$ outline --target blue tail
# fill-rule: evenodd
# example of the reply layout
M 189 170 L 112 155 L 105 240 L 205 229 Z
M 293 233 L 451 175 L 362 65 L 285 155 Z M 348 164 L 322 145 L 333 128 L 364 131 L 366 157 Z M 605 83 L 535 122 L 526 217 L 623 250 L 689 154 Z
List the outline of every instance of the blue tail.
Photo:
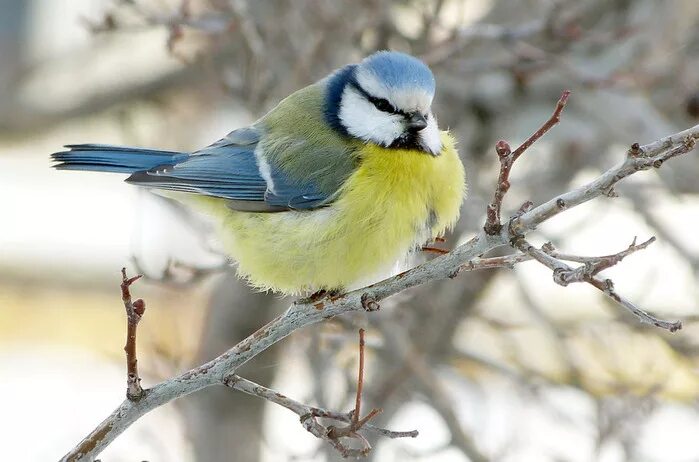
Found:
M 52 154 L 52 159 L 58 163 L 53 167 L 62 170 L 81 170 L 126 173 L 132 173 L 153 168 L 162 165 L 173 165 L 189 157 L 188 153 L 155 150 L 98 144 L 65 145 L 69 150 Z

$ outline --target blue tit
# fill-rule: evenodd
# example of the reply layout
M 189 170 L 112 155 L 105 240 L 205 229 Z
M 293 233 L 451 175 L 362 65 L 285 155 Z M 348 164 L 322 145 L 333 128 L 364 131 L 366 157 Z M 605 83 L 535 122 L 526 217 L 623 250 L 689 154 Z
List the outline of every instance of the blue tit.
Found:
M 316 83 L 294 92 L 252 125 L 235 130 L 214 144 L 192 153 L 92 144 L 69 145 L 67 151 L 52 154 L 56 169 L 129 173 L 126 183 L 162 191 L 185 204 L 210 214 L 218 224 L 218 234 L 227 253 L 237 261 L 239 274 L 256 288 L 290 294 L 350 289 L 389 272 L 405 257 L 426 242 L 441 235 L 456 223 L 466 188 L 464 169 L 449 131 L 440 131 L 431 109 L 436 86 L 433 74 L 423 62 L 409 55 L 392 51 L 378 51 L 357 64 L 346 65 Z

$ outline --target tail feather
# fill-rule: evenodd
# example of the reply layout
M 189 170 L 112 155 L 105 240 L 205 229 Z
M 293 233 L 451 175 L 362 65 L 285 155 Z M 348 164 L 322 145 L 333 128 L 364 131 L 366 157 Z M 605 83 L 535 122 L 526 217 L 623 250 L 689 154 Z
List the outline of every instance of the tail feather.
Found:
M 189 155 L 185 153 L 118 146 L 95 144 L 82 144 L 78 145 L 67 145 L 68 150 L 52 154 L 52 158 L 56 163 L 53 168 L 64 170 L 81 170 L 126 173 L 132 173 L 143 170 L 147 170 L 162 165 L 172 165 L 186 159 Z

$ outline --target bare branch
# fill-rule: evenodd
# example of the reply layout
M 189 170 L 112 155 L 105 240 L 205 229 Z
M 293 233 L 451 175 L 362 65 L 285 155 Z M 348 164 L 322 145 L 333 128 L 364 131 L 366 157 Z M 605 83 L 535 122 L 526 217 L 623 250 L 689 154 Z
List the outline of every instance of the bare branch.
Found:
M 553 198 L 545 203 L 533 208 L 512 220 L 510 224 L 510 232 L 514 235 L 521 235 L 536 228 L 540 224 L 563 211 L 589 201 L 602 195 L 607 195 L 619 181 L 635 173 L 652 168 L 660 168 L 665 161 L 693 150 L 699 137 L 699 124 L 689 129 L 644 146 L 637 146 L 638 149 L 630 149 L 624 161 L 606 171 L 594 180 L 582 186 Z
M 573 282 L 582 282 L 586 276 L 593 276 L 619 263 L 626 257 L 637 251 L 644 249 L 654 242 L 656 238 L 652 237 L 637 246 L 635 238 L 628 248 L 615 254 L 597 257 L 583 257 L 572 255 L 558 253 L 552 245 L 548 243 L 542 247 L 542 250 L 551 256 L 560 260 L 572 261 L 573 262 L 584 263 L 585 265 L 578 268 L 569 277 L 568 283 Z
M 514 162 L 532 145 L 552 128 L 559 123 L 561 114 L 567 103 L 570 94 L 570 90 L 565 90 L 557 102 L 556 106 L 552 115 L 541 127 L 519 146 L 516 150 L 512 152 L 512 161 Z
M 145 311 L 145 303 L 141 298 L 131 302 L 130 286 L 143 276 L 139 275 L 129 278 L 127 277 L 126 268 L 122 268 L 122 281 L 121 286 L 122 299 L 126 310 L 127 318 L 127 337 L 124 349 L 126 353 L 127 363 L 127 391 L 126 395 L 129 400 L 136 401 L 143 397 L 144 391 L 140 384 L 141 379 L 138 373 L 136 347 L 136 339 L 137 327 Z
M 522 253 L 518 253 L 516 254 L 498 257 L 481 258 L 479 257 L 475 258 L 460 266 L 450 275 L 450 278 L 454 278 L 459 275 L 462 271 L 471 271 L 484 269 L 503 268 L 514 269 L 515 264 L 531 260 L 532 256 Z
M 515 151 L 511 151 L 510 145 L 504 140 L 498 141 L 495 148 L 500 162 L 500 169 L 496 188 L 493 201 L 488 205 L 486 222 L 484 228 L 485 232 L 490 235 L 498 234 L 502 228 L 501 219 L 501 212 L 502 202 L 510 187 L 509 176 L 514 162 L 530 147 L 560 121 L 560 116 L 567 103 L 570 94 L 570 90 L 565 90 L 558 101 L 553 113 L 549 119 L 517 148 Z
M 343 437 L 350 437 L 358 439 L 363 443 L 364 447 L 359 451 L 359 455 L 366 455 L 371 450 L 371 446 L 368 442 L 362 435 L 358 433 L 366 423 L 378 414 L 382 412 L 382 409 L 373 409 L 364 417 L 360 419 L 361 411 L 361 403 L 364 379 L 364 352 L 365 348 L 364 329 L 359 329 L 359 366 L 355 404 L 355 408 L 351 413 L 352 417 L 349 425 L 341 427 L 332 426 L 328 428 L 327 434 L 329 438 L 336 440 Z M 342 452 L 343 456 L 347 456 L 346 452 Z
M 344 413 L 332 411 L 303 404 L 278 392 L 236 375 L 232 375 L 223 381 L 225 385 L 248 394 L 259 397 L 288 409 L 299 416 L 301 423 L 308 432 L 319 438 L 328 442 L 345 457 L 366 455 L 371 446 L 360 449 L 354 449 L 346 446 L 339 440 L 342 435 L 332 434 L 335 427 L 322 425 L 318 420 L 319 418 L 333 420 L 353 425 L 355 410 Z M 406 431 L 394 431 L 378 427 L 365 422 L 361 429 L 389 438 L 414 438 L 418 436 L 418 430 Z M 367 442 L 362 436 L 361 441 Z
M 654 240 L 652 239 L 638 246 L 632 245 L 625 251 L 605 259 L 600 259 L 600 265 L 588 264 L 576 269 L 572 268 L 560 260 L 556 259 L 548 253 L 531 245 L 523 238 L 516 238 L 512 245 L 521 251 L 530 255 L 544 265 L 553 270 L 553 278 L 556 283 L 563 286 L 577 282 L 585 282 L 590 284 L 625 308 L 638 318 L 641 322 L 646 323 L 674 332 L 682 328 L 681 321 L 668 321 L 657 318 L 639 308 L 629 301 L 619 295 L 614 289 L 611 279 L 602 279 L 595 275 L 602 269 L 607 268 L 617 263 L 627 255 L 647 246 Z M 608 263 L 616 259 L 616 263 Z

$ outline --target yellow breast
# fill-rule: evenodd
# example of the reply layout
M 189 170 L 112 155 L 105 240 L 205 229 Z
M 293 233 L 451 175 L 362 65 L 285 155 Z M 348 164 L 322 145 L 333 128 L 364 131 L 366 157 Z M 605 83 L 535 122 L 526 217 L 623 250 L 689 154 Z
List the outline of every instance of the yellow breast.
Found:
M 331 206 L 311 211 L 294 211 L 275 213 L 253 213 L 232 211 L 221 205 L 219 210 L 224 216 L 221 232 L 226 249 L 238 261 L 240 274 L 256 287 L 286 293 L 299 293 L 318 290 L 351 288 L 387 271 L 416 246 L 441 234 L 456 222 L 465 192 L 464 170 L 450 134 L 442 132 L 443 149 L 440 156 L 434 157 L 418 151 L 389 149 L 367 144 L 359 154 L 360 166 L 345 183 Z

